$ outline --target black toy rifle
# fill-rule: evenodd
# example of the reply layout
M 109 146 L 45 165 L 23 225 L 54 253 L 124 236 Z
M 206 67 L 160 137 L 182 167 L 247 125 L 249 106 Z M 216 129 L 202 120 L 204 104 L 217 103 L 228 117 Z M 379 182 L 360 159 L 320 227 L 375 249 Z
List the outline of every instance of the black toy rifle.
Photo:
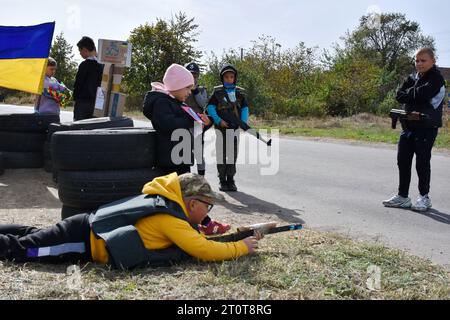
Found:
M 263 142 L 268 146 L 270 147 L 272 144 L 272 140 L 271 138 L 268 142 L 261 136 L 259 132 L 252 128 L 246 123 L 243 121 L 238 119 L 233 115 L 229 115 L 223 114 L 225 115 L 221 115 L 222 119 L 227 123 L 230 129 L 238 130 L 239 128 L 246 132 L 255 137 L 259 140 Z
M 207 238 L 210 240 L 218 242 L 235 242 L 243 240 L 249 237 L 254 236 L 256 230 L 257 231 L 264 235 L 274 234 L 279 233 L 300 230 L 304 229 L 302 224 L 296 224 L 285 226 L 277 227 L 277 223 L 263 223 L 265 224 L 260 224 L 244 227 L 238 228 L 237 232 L 232 234 L 221 236 Z
M 412 121 L 420 121 L 425 119 L 429 119 L 429 115 L 423 113 L 415 112 L 406 112 L 405 110 L 397 109 L 392 109 L 390 112 L 390 116 L 392 120 L 392 129 L 396 129 L 397 128 L 397 124 L 399 120 L 403 124 L 405 120 Z

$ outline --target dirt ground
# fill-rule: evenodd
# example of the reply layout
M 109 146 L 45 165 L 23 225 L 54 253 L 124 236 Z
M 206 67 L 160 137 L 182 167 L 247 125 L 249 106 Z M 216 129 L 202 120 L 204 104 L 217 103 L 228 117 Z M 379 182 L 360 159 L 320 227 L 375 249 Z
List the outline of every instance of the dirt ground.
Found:
M 58 198 L 57 185 L 53 182 L 51 174 L 47 173 L 41 169 L 24 169 L 22 170 L 6 170 L 4 175 L 0 176 L 0 224 L 18 224 L 31 225 L 39 227 L 44 227 L 56 223 L 60 218 L 60 214 L 62 205 Z
M 0 224 L 19 224 L 43 227 L 53 224 L 59 221 L 62 204 L 59 200 L 57 186 L 52 179 L 52 175 L 41 169 L 25 169 L 21 170 L 6 170 L 4 175 L 0 176 Z M 211 216 L 236 226 L 272 221 L 298 223 L 305 222 L 299 218 L 296 212 L 287 210 L 270 203 L 261 201 L 248 195 L 237 194 L 232 197 L 227 196 L 227 202 L 224 206 L 218 205 L 214 207 Z

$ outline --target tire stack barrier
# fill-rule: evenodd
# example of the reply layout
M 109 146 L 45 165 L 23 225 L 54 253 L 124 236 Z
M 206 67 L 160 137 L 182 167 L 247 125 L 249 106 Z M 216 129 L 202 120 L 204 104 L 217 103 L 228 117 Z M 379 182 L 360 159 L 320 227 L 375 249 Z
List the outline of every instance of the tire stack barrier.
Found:
M 0 115 L 0 151 L 2 154 L 2 165 L 3 169 L 12 169 L 41 168 L 44 166 L 44 145 L 48 132 L 49 126 L 53 123 L 59 123 L 60 119 L 58 115 L 30 113 L 25 113 L 21 114 L 4 114 Z
M 134 126 L 133 120 L 129 118 L 125 117 L 105 117 L 103 118 L 97 118 L 89 119 L 73 122 L 56 123 L 49 126 L 48 133 L 46 140 L 44 144 L 44 168 L 46 172 L 53 173 L 54 181 L 57 182 L 57 173 L 53 169 L 53 164 L 51 154 L 51 139 L 54 133 L 64 131 L 87 130 L 102 129 L 107 128 L 130 127 Z
M 3 155 L 1 151 L 0 153 L 0 176 L 4 174 L 3 158 Z
M 58 171 L 58 186 L 59 198 L 63 205 L 61 216 L 64 219 L 73 215 L 97 210 L 101 206 L 124 198 L 141 194 L 144 185 L 162 174 L 154 168 L 156 160 L 155 148 L 156 138 L 154 129 L 132 128 L 106 130 L 76 131 L 57 132 L 52 136 L 51 151 L 54 166 Z

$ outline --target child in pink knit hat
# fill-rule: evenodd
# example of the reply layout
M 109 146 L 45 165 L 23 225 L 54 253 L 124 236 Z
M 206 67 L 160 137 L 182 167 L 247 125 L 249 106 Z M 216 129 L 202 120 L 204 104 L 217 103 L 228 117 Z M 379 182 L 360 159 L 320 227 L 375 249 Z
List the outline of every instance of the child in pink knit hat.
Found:
M 194 164 L 193 149 L 194 136 L 193 138 L 194 125 L 199 125 L 190 114 L 182 108 L 186 106 L 185 102 L 190 95 L 195 82 L 193 76 L 189 70 L 182 66 L 177 64 L 172 64 L 167 70 L 163 79 L 163 83 L 157 82 L 152 83 L 152 91 L 147 93 L 144 102 L 144 115 L 151 120 L 153 127 L 156 132 L 156 166 L 162 176 L 175 172 L 180 175 L 190 172 L 190 168 Z M 224 233 L 230 229 L 230 226 L 212 220 L 208 217 L 202 224 L 210 226 L 209 229 L 216 231 L 214 233 Z M 191 138 L 189 150 L 183 149 L 179 150 L 184 138 L 177 138 L 180 140 L 173 141 L 172 136 L 175 131 L 179 132 L 178 129 L 185 129 L 186 136 Z M 205 113 L 198 114 L 204 124 L 203 131 L 206 131 L 213 123 Z M 183 162 L 179 163 L 180 158 Z
M 163 83 L 159 82 L 155 82 L 151 83 L 152 87 L 152 91 L 157 92 L 163 93 L 172 97 L 184 103 L 189 96 L 191 89 L 194 85 L 194 79 L 191 73 L 184 67 L 180 65 L 176 64 L 172 64 L 166 71 L 163 79 Z

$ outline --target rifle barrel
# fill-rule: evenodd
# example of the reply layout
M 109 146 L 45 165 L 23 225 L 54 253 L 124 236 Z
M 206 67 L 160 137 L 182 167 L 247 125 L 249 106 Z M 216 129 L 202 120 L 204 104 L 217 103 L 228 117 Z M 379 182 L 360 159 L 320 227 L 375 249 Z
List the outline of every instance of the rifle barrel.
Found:
M 247 231 L 238 232 L 228 235 L 216 237 L 208 238 L 210 240 L 218 242 L 235 242 L 243 240 L 254 235 L 255 230 L 245 230 Z M 272 228 L 265 232 L 264 233 L 265 235 L 278 233 L 298 230 L 302 230 L 303 229 L 303 225 L 299 224 L 294 224 L 296 225 L 291 225 L 279 227 Z

